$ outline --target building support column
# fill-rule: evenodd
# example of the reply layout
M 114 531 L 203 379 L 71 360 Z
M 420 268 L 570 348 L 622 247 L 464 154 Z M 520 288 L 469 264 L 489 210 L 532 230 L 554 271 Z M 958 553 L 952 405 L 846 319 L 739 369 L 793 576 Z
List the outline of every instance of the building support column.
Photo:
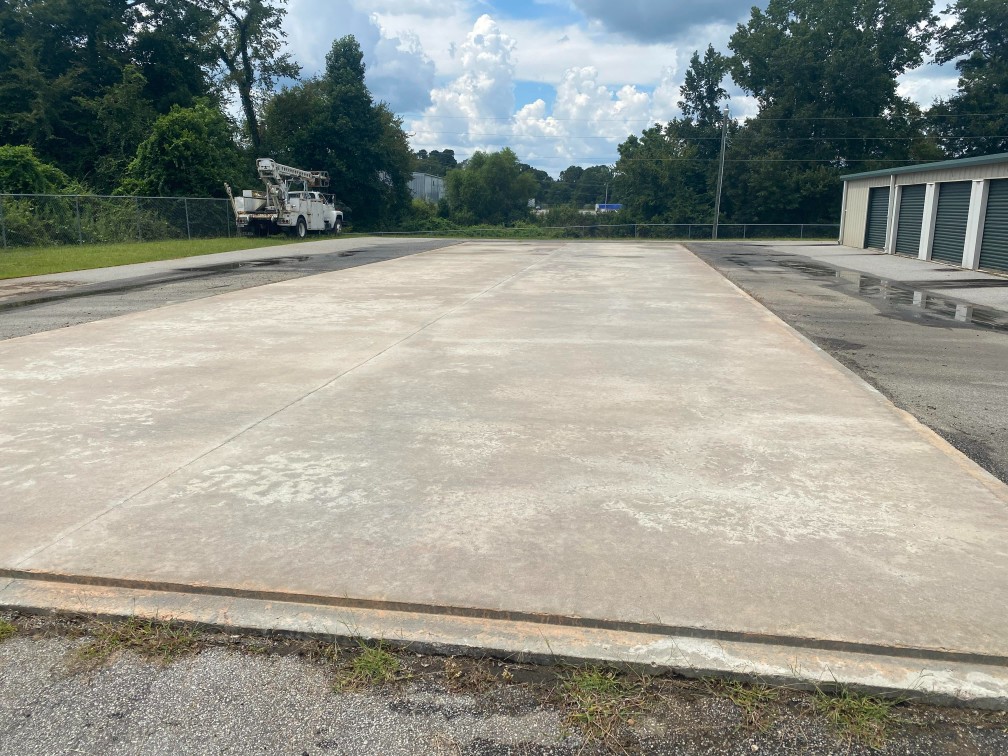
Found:
M 932 250 L 937 212 L 938 191 L 939 185 L 935 183 L 927 183 L 922 222 L 922 228 L 919 249 L 919 259 L 927 261 L 931 259 Z
M 990 183 L 989 179 L 973 180 L 962 264 L 964 268 L 972 270 L 978 269 L 980 261 L 980 254 L 984 228 L 987 202 Z
M 884 253 L 889 254 L 894 254 L 895 239 L 896 213 L 898 209 L 897 202 L 897 196 L 896 175 L 890 176 L 890 183 L 886 235 L 884 247 Z
M 848 182 L 844 180 L 843 189 L 840 226 L 838 242 L 840 244 L 844 243 L 847 215 L 848 186 Z

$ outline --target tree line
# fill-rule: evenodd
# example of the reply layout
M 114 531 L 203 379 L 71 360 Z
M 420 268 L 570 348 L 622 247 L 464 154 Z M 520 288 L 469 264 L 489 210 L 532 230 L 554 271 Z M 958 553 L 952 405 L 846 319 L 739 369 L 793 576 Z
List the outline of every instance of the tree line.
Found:
M 509 223 L 529 218 L 529 198 L 541 206 L 575 208 L 608 200 L 623 203 L 625 217 L 637 222 L 700 223 L 711 221 L 729 78 L 758 104 L 758 115 L 741 123 L 729 119 L 722 220 L 752 223 L 833 222 L 838 216 L 842 174 L 914 162 L 1008 151 L 1008 5 L 1001 0 L 956 0 L 947 10 L 955 23 L 941 25 L 930 0 L 772 0 L 735 30 L 725 55 L 710 47 L 693 55 L 681 90 L 680 117 L 650 126 L 620 143 L 615 166 L 569 167 L 555 179 L 506 150 L 458 161 L 451 149 L 412 152 L 401 119 L 367 90 L 362 51 L 353 36 L 334 40 L 321 74 L 306 78 L 284 49 L 285 0 L 0 0 L 0 146 L 0 192 L 77 192 L 220 196 L 225 181 L 239 187 L 255 186 L 254 157 L 264 154 L 300 167 L 329 170 L 336 195 L 359 225 L 374 227 L 436 219 L 458 223 Z M 955 62 L 959 77 L 956 93 L 924 110 L 897 91 L 898 76 L 921 65 L 930 51 L 938 64 Z M 407 186 L 412 170 L 446 176 L 448 195 L 438 208 L 424 208 L 410 202 Z

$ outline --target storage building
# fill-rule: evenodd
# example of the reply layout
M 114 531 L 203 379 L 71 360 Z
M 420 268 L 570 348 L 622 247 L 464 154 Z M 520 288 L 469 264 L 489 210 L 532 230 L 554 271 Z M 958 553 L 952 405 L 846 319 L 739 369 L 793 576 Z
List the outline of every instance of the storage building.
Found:
M 890 253 L 946 262 L 966 268 L 1008 272 L 1008 153 L 995 155 L 931 163 L 848 175 L 844 179 L 840 240 L 846 246 L 878 249 Z

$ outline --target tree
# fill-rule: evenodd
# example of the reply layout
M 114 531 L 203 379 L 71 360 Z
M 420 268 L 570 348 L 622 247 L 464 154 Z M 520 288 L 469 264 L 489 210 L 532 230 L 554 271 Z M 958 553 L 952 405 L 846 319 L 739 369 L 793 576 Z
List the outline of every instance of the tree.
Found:
M 0 146 L 0 193 L 19 194 L 45 194 L 60 193 L 75 188 L 67 175 L 54 166 L 42 162 L 35 154 L 32 148 L 27 146 Z
M 928 115 L 939 141 L 950 156 L 961 157 L 1008 152 L 1008 35 L 1008 6 L 1001 0 L 958 0 L 945 11 L 955 16 L 957 22 L 939 30 L 936 63 L 955 62 L 960 75 L 956 95 L 935 104 Z
M 375 103 L 365 83 L 365 67 L 361 50 L 355 38 L 348 36 L 334 42 L 328 55 L 325 74 L 284 89 L 269 100 L 264 111 L 264 144 L 267 152 L 283 162 L 313 170 L 326 170 L 330 173 L 332 192 L 352 209 L 355 224 L 376 225 L 391 222 L 411 206 L 408 185 L 413 166 L 413 159 L 401 121 L 382 103 Z
M 173 107 L 169 113 L 157 119 L 148 138 L 141 143 L 133 160 L 129 165 L 121 191 L 128 194 L 167 196 L 222 196 L 224 182 L 235 183 L 245 175 L 244 158 L 233 138 L 233 126 L 219 110 L 204 102 L 198 102 L 193 108 Z
M 449 170 L 454 169 L 458 164 L 452 149 L 446 149 L 441 151 L 435 150 L 430 151 L 420 150 L 414 155 L 414 167 L 415 171 L 437 176 L 445 176 Z
M 729 59 L 715 50 L 710 44 L 701 60 L 697 50 L 693 53 L 683 84 L 680 89 L 681 99 L 678 104 L 683 113 L 684 120 L 699 127 L 719 128 L 722 120 L 722 103 L 728 99 L 727 91 L 723 88 L 722 83 L 729 71 Z
M 620 159 L 617 165 L 624 208 L 633 216 L 643 220 L 668 223 L 707 223 L 712 222 L 723 119 L 722 106 L 729 96 L 721 84 L 727 74 L 729 63 L 727 58 L 708 46 L 703 58 L 695 51 L 680 91 L 683 117 L 645 130 L 640 137 L 632 136 L 619 147 Z
M 448 173 L 446 180 L 446 190 L 453 217 L 463 223 L 483 223 L 498 224 L 507 223 L 528 216 L 528 200 L 533 197 L 538 185 L 531 172 L 521 170 L 519 161 L 512 150 L 506 148 L 500 152 L 488 153 L 477 151 L 459 168 Z
M 766 12 L 754 7 L 748 24 L 739 26 L 730 41 L 732 76 L 737 84 L 757 99 L 761 112 L 748 124 L 742 144 L 733 144 L 731 161 L 729 167 L 738 172 L 726 186 L 738 213 L 749 220 L 757 213 L 770 214 L 776 222 L 834 221 L 839 212 L 841 190 L 840 173 L 909 161 L 917 149 L 926 149 L 922 120 L 908 101 L 897 94 L 897 76 L 921 64 L 933 35 L 932 0 L 770 0 Z M 786 190 L 763 195 L 765 204 L 775 197 L 781 200 L 758 208 L 752 201 L 769 188 L 753 182 L 770 180 Z M 794 190 L 808 193 L 798 205 L 792 195 Z
M 259 116 L 260 108 L 280 78 L 296 78 L 300 73 L 300 68 L 287 53 L 280 53 L 285 35 L 282 29 L 286 0 L 193 0 L 199 8 L 211 14 L 213 19 L 212 48 L 224 71 L 224 84 L 236 92 L 244 114 L 247 133 L 254 151 L 259 154 L 261 147 Z

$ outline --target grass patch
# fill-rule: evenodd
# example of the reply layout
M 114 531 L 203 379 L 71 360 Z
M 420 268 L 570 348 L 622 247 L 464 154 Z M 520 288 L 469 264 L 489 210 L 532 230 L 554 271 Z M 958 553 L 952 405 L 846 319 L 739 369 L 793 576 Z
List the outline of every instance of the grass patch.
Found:
M 295 239 L 278 236 L 264 238 L 242 237 L 211 239 L 175 240 L 93 245 L 66 245 L 42 247 L 0 249 L 0 279 L 56 273 L 195 256 L 294 243 Z
M 96 665 L 103 663 L 116 654 L 127 651 L 133 652 L 145 658 L 166 664 L 180 657 L 197 652 L 200 647 L 200 635 L 190 628 L 168 622 L 132 617 L 123 622 L 100 623 L 95 626 L 93 634 L 76 652 L 81 661 Z
M 17 632 L 17 627 L 12 623 L 2 619 L 0 619 L 0 643 L 14 636 Z
M 819 690 L 813 695 L 812 704 L 816 712 L 827 719 L 837 732 L 849 740 L 855 740 L 877 749 L 884 747 L 889 727 L 893 724 L 892 708 L 898 703 L 896 700 L 859 694 L 842 687 L 833 695 Z
M 395 682 L 403 678 L 402 666 L 398 657 L 389 651 L 383 642 L 378 642 L 373 644 L 358 640 L 358 648 L 348 664 L 341 669 L 337 676 L 337 687 L 344 689 L 357 689 Z
M 589 741 L 598 741 L 615 747 L 619 745 L 620 732 L 624 726 L 634 724 L 633 716 L 647 708 L 646 686 L 643 680 L 637 682 L 623 679 L 615 671 L 590 667 L 574 671 L 565 678 L 559 689 L 568 724 L 578 727 Z
M 746 726 L 761 732 L 768 731 L 775 721 L 774 705 L 780 700 L 780 690 L 758 683 L 747 684 L 733 680 L 712 679 L 705 682 L 707 691 L 712 695 L 728 699 L 743 712 Z

